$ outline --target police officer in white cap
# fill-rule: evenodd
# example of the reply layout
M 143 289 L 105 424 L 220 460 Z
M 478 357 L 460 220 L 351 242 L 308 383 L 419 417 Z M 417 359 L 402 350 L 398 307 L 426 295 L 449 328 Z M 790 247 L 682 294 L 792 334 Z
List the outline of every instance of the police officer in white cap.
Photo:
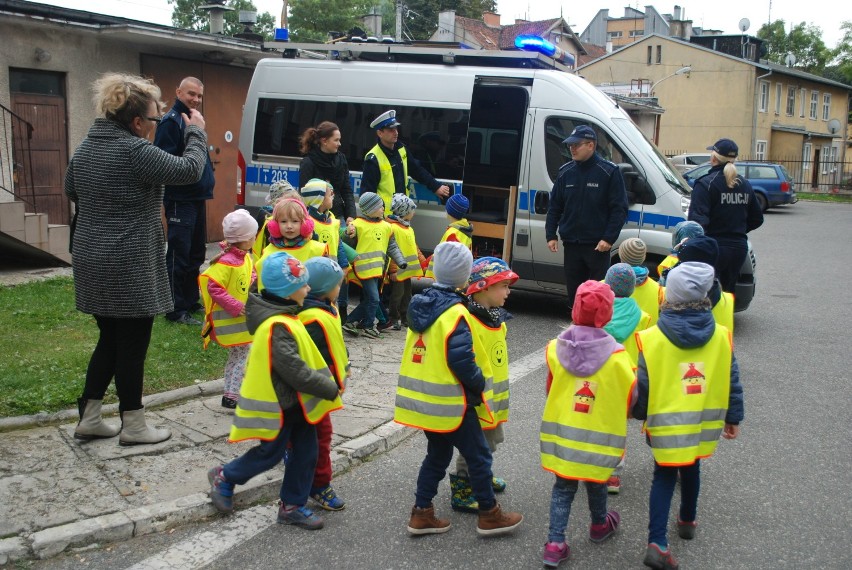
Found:
M 410 177 L 426 186 L 442 201 L 450 195 L 449 187 L 440 183 L 413 157 L 409 157 L 405 146 L 398 142 L 398 128 L 400 124 L 396 119 L 396 110 L 388 110 L 380 115 L 370 123 L 370 127 L 376 130 L 378 142 L 365 156 L 360 193 L 374 192 L 383 198 L 386 210 L 384 214 L 389 215 L 393 196 L 396 192 L 408 195 L 408 178 Z

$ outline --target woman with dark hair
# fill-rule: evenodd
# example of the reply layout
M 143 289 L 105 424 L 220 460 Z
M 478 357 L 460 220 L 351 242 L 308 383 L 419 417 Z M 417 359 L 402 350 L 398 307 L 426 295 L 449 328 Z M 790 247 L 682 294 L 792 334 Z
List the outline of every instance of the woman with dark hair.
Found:
M 350 177 L 347 159 L 339 150 L 341 143 L 341 134 L 337 125 L 329 121 L 323 121 L 317 126 L 306 129 L 300 138 L 300 152 L 305 155 L 300 164 L 299 188 L 303 187 L 313 178 L 324 180 L 332 185 L 334 192 L 334 196 L 331 211 L 337 219 L 341 220 L 344 225 L 349 225 L 356 216 L 355 201 L 350 182 Z
M 168 429 L 148 428 L 142 402 L 144 365 L 155 315 L 170 312 L 174 307 L 166 268 L 165 239 L 161 216 L 165 184 L 189 184 L 200 180 L 207 160 L 207 140 L 204 117 L 196 110 L 182 116 L 186 125 L 184 153 L 182 157 L 173 156 L 151 144 L 150 139 L 162 115 L 161 90 L 147 78 L 108 72 L 94 83 L 94 100 L 98 117 L 70 160 L 65 177 L 64 192 L 75 204 L 76 210 L 72 249 L 76 307 L 81 312 L 93 315 L 101 333 L 88 365 L 83 393 L 78 400 L 80 419 L 74 434 L 79 441 L 113 437 L 120 432 L 120 445 L 150 444 L 164 441 L 172 435 Z M 114 377 L 122 424 L 120 428 L 103 423 L 101 415 L 102 399 Z

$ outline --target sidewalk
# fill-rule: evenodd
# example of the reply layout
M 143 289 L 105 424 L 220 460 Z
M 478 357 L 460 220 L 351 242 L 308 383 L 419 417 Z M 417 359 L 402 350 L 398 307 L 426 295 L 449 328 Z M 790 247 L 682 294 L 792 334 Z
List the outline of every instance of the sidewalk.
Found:
M 77 419 L 76 409 L 51 415 L 0 419 L 0 502 L 3 514 L 0 521 L 0 557 L 0 565 L 26 558 L 49 558 L 67 549 L 124 540 L 210 517 L 217 514 L 207 495 L 206 471 L 212 466 L 230 460 L 251 447 L 254 443 L 227 444 L 232 415 L 221 407 L 222 379 L 144 398 L 150 425 L 164 425 L 173 431 L 172 439 L 159 444 L 128 447 L 119 446 L 117 437 L 80 444 L 72 438 Z M 359 464 L 364 458 L 390 450 L 414 432 L 392 421 L 399 360 L 406 333 L 395 331 L 374 339 L 347 337 L 353 374 L 344 396 L 344 409 L 333 413 L 334 432 L 332 457 L 335 474 Z M 284 466 L 237 488 L 236 508 L 277 498 Z M 116 404 L 104 407 L 110 423 L 118 422 Z

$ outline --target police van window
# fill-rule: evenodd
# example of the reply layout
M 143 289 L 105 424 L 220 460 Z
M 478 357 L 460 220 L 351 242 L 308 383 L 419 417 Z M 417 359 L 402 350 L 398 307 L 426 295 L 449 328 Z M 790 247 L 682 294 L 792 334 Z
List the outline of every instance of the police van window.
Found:
M 547 169 L 552 182 L 556 180 L 560 167 L 571 160 L 571 155 L 567 146 L 561 142 L 566 139 L 577 125 L 588 125 L 594 129 L 598 137 L 597 152 L 605 159 L 615 163 L 629 162 L 621 150 L 606 133 L 593 124 L 589 125 L 587 122 L 569 118 L 557 117 L 549 117 L 545 123 L 545 153 Z
M 341 131 L 341 150 L 346 156 L 351 171 L 361 171 L 365 154 L 378 142 L 374 131 L 368 126 L 371 121 L 390 107 L 384 104 L 312 101 L 263 98 L 258 101 L 252 154 L 300 159 L 298 139 L 307 128 L 328 120 L 337 124 Z M 400 140 L 407 148 L 410 155 L 418 159 L 436 178 L 461 180 L 470 112 L 466 110 L 394 105 L 397 119 L 401 124 Z

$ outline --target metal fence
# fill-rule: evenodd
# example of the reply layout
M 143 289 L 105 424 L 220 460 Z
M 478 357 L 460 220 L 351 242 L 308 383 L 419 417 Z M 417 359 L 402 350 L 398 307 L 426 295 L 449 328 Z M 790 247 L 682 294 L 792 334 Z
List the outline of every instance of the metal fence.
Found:
M 27 211 L 32 211 L 35 203 L 31 154 L 31 144 L 33 129 L 31 124 L 4 106 L 0 104 L 0 192 L 12 195 L 15 199 L 27 203 Z M 0 200 L 5 200 L 8 196 L 0 198 Z

